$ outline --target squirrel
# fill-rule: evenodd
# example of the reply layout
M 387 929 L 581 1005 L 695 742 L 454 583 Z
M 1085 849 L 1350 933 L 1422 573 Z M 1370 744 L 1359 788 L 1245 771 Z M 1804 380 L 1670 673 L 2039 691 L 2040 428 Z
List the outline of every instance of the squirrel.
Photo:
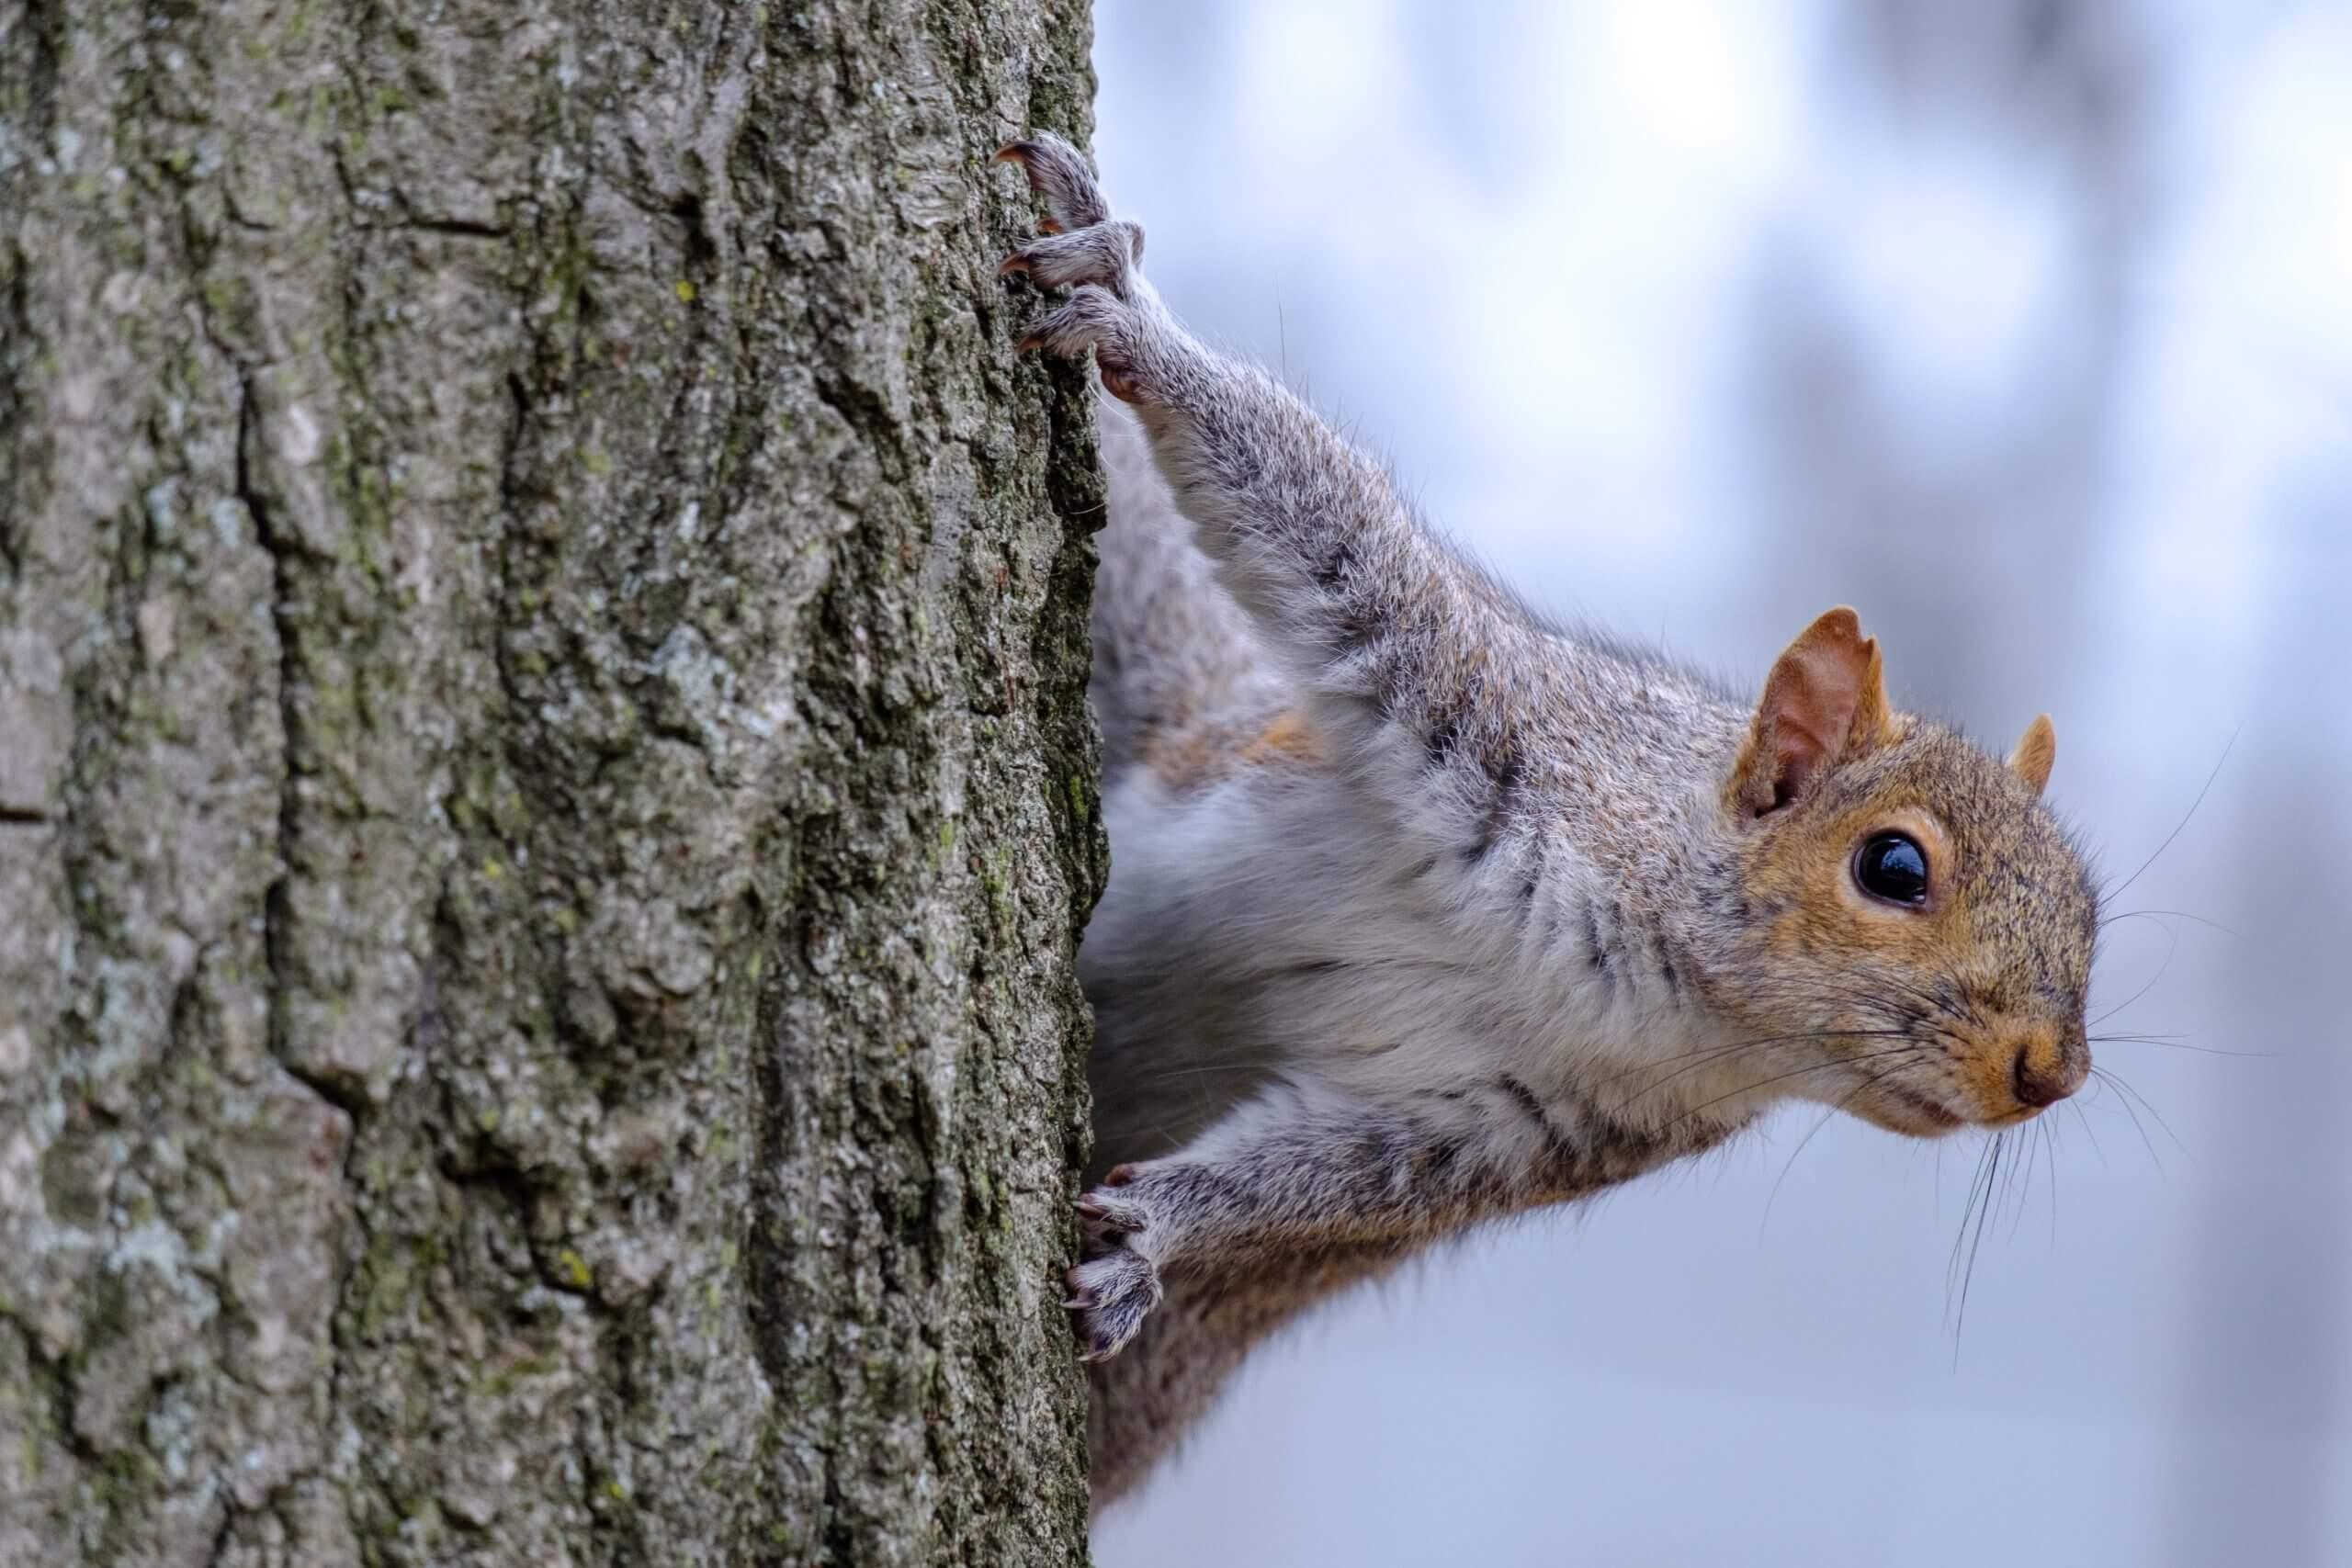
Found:
M 1543 619 L 1417 520 L 1385 474 L 1264 371 L 1207 348 L 1175 321 L 1142 275 L 1143 229 L 1114 215 L 1082 154 L 1038 133 L 1002 149 L 1046 206 L 1041 234 L 1000 268 L 1069 295 L 1042 312 L 1021 346 L 1094 363 L 1104 391 L 1102 441 L 1109 500 L 1091 626 L 1113 869 L 1079 955 L 1098 1032 L 1089 1067 L 1097 1139 L 1067 1302 L 1091 1372 L 1092 1489 L 1098 1509 L 1135 1486 L 1204 1408 L 1250 1347 L 1308 1305 L 1483 1221 L 1581 1198 L 1726 1142 L 1781 1100 L 1809 1100 L 1918 1138 L 2019 1123 L 2078 1089 L 2091 1068 L 2084 1015 L 2099 905 L 2084 857 L 2042 799 L 2056 741 L 2044 714 L 2004 759 L 1888 702 L 1878 647 L 1846 606 L 1823 613 L 1781 652 L 1752 702 L 1641 648 Z

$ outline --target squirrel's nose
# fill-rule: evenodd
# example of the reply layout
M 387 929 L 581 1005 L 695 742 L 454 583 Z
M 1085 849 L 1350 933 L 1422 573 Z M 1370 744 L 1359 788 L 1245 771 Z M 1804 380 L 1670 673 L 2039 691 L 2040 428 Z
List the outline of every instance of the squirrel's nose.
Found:
M 2040 1109 L 2073 1095 L 2086 1078 L 2088 1070 L 2087 1052 L 2067 1052 L 2056 1036 L 2038 1032 L 2018 1048 L 2014 1060 L 2011 1087 L 2017 1100 L 2023 1105 Z

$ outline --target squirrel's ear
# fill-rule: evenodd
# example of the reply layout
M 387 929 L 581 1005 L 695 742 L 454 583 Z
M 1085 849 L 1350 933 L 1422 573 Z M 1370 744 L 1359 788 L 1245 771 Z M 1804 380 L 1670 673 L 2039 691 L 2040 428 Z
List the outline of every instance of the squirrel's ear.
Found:
M 1892 713 L 1884 694 L 1882 662 L 1875 640 L 1862 637 L 1857 614 L 1842 605 L 1823 614 L 1784 650 L 1770 673 L 1749 732 L 1736 763 L 1728 791 L 1735 808 L 1760 817 L 1799 797 L 1817 776 L 1840 761 L 1886 743 L 1894 738 Z
M 2053 726 L 2049 716 L 2044 713 L 2030 723 L 2007 760 L 2007 767 L 2038 795 L 2045 789 L 2054 761 L 2056 744 Z

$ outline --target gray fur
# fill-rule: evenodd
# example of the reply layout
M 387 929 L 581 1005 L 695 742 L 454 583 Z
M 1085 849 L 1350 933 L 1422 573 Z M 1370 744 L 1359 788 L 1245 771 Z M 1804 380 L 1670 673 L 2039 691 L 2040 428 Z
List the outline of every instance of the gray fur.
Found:
M 1112 876 L 1080 956 L 1099 1026 L 1092 1080 L 1102 1182 L 1080 1202 L 1085 1258 L 1069 1278 L 1085 1352 L 1095 1366 L 1094 1483 L 1098 1504 L 1130 1488 L 1198 1414 L 1250 1345 L 1311 1302 L 1481 1221 L 1582 1196 L 1723 1142 L 1785 1097 L 1842 1103 L 1892 1076 L 1939 1096 L 1965 1019 L 1895 973 L 1883 998 L 1855 997 L 1836 953 L 1792 959 L 1766 940 L 1781 918 L 1759 858 L 1777 832 L 1726 802 L 1752 711 L 1670 663 L 1544 624 L 1417 522 L 1380 471 L 1262 371 L 1216 355 L 1177 325 L 1139 272 L 1140 229 L 1113 223 L 1080 155 L 1044 137 L 1013 148 L 1063 231 L 1007 264 L 1075 289 L 1039 318 L 1034 341 L 1054 354 L 1094 354 L 1106 388 L 1137 411 L 1103 406 L 1111 508 L 1096 597 L 1094 696 L 1109 744 Z M 1910 719 L 1864 784 L 1942 804 L 1934 779 L 1964 778 L 1990 826 L 1971 845 L 2007 842 L 2034 821 L 2023 877 L 2078 931 L 2087 885 L 2037 803 L 1995 762 L 1937 728 Z M 2089 958 L 2028 923 L 1987 967 L 1993 979 L 2021 971 L 2011 948 L 2078 988 Z

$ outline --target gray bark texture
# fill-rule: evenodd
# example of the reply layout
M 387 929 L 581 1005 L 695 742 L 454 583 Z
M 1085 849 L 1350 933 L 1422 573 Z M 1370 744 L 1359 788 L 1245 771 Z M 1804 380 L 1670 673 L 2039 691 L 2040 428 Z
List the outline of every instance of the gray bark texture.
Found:
M 1101 502 L 1084 388 L 1014 355 L 1023 308 L 992 265 L 1034 222 L 1023 182 L 988 153 L 1033 124 L 1083 137 L 1091 86 L 1082 0 L 0 0 L 0 1564 L 1079 1563 L 1084 1560 L 1083 1393 L 1058 1295 L 1086 1129 L 1076 936 L 1103 875 L 1083 618 Z

